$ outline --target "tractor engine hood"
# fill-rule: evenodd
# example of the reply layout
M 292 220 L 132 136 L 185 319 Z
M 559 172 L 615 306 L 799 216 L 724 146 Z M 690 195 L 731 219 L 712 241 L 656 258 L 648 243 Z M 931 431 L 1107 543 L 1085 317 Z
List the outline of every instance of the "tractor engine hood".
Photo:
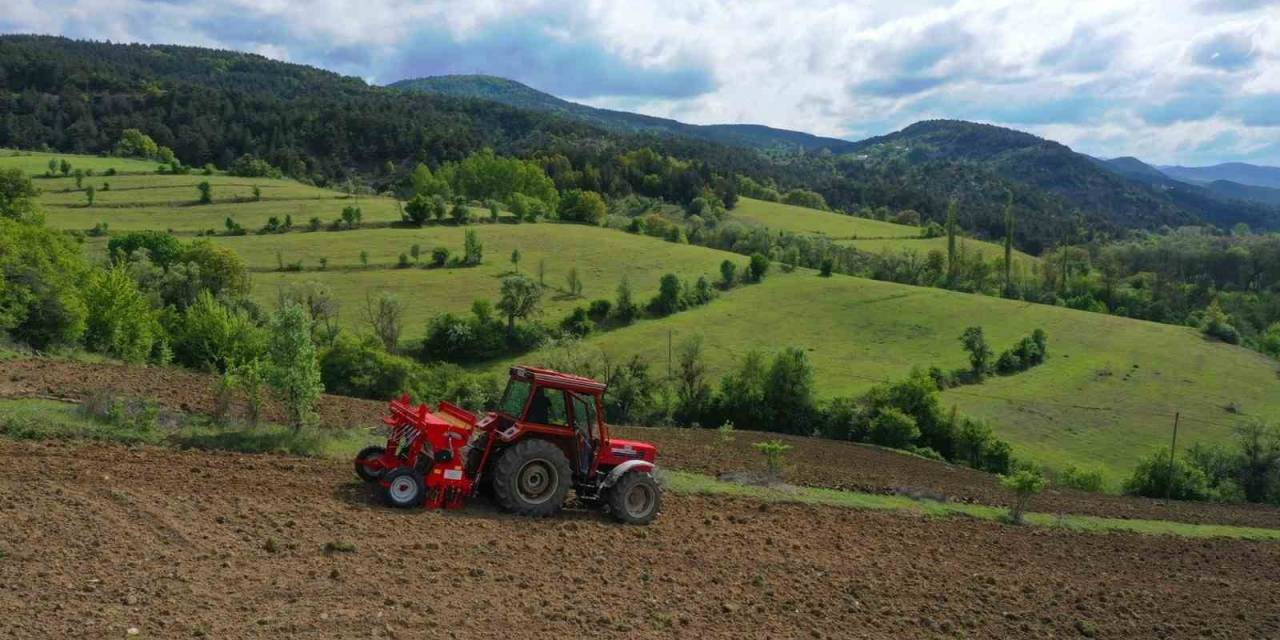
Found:
M 607 442 L 601 457 L 601 466 L 614 466 L 630 460 L 643 460 L 649 462 L 654 462 L 656 457 L 656 447 L 649 443 L 638 441 L 610 438 Z

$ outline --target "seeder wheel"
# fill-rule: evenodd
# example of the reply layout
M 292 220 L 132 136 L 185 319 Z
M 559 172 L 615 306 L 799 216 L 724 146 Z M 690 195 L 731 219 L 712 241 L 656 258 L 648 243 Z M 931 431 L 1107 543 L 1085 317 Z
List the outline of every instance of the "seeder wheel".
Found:
M 354 464 L 356 474 L 362 481 L 371 483 L 378 481 L 386 472 L 382 469 L 372 470 L 365 466 L 364 462 L 375 459 L 380 458 L 384 455 L 385 447 L 375 445 L 364 448 L 357 454 Z
M 399 468 L 388 473 L 385 479 L 385 486 L 382 491 L 385 502 L 391 506 L 399 508 L 407 508 L 421 506 L 425 493 L 425 485 L 423 475 L 415 469 Z

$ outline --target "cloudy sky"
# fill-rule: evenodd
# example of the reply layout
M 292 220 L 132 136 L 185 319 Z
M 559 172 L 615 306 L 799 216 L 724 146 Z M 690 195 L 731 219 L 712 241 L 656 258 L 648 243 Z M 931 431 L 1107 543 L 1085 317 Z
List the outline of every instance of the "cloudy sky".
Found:
M 992 1 L 927 2 L 922 0 L 745 2 L 680 0 L 670 2 L 448 1 L 441 2 L 244 0 L 5 0 L 0 32 L 36 32 L 105 40 L 192 44 L 251 51 L 279 59 L 320 66 L 381 84 L 405 78 L 452 73 L 484 73 L 508 77 L 575 101 L 701 123 L 757 123 L 852 139 L 885 133 L 924 118 L 963 118 L 1028 130 L 1098 156 L 1135 155 L 1152 162 L 1196 164 L 1241 160 L 1280 165 L 1280 0 Z

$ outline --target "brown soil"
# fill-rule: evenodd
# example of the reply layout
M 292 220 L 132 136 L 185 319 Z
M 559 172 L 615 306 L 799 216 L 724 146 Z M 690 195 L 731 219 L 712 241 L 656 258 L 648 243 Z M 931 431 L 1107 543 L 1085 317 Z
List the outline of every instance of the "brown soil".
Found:
M 893 493 L 991 505 L 1007 505 L 1010 493 L 1001 486 L 997 477 L 962 466 L 947 464 L 877 447 L 837 441 L 752 432 L 738 432 L 727 442 L 716 430 L 629 428 L 614 428 L 621 436 L 652 441 L 658 448 L 660 465 L 717 476 L 742 470 L 747 464 L 763 469 L 763 459 L 752 443 L 780 437 L 794 448 L 786 454 L 785 480 L 794 484 L 879 493 Z M 1236 505 L 1156 500 L 1051 488 L 1033 500 L 1033 511 L 1172 521 L 1280 528 L 1280 508 L 1264 505 Z
M 0 441 L 0 638 L 124 638 L 135 627 L 139 637 L 302 638 L 396 637 L 528 638 L 561 637 L 845 638 L 960 637 L 1169 637 L 1260 638 L 1280 635 L 1280 545 L 1012 527 L 989 522 L 671 495 L 658 522 L 643 528 L 618 525 L 593 512 L 575 511 L 544 521 L 506 517 L 479 503 L 455 512 L 396 511 L 375 505 L 344 463 L 293 458 Z M 330 543 L 351 543 L 354 550 L 325 550 Z
M 716 430 L 631 428 L 614 428 L 620 436 L 653 441 L 659 448 L 659 465 L 713 475 L 746 470 L 761 465 L 760 455 L 752 446 L 753 442 L 780 437 L 795 447 L 787 456 L 786 480 L 795 484 L 881 493 L 895 493 L 1001 506 L 1007 504 L 1008 494 L 994 476 L 960 466 L 945 464 L 875 447 L 852 443 L 742 431 L 726 442 Z M 173 367 L 146 367 L 34 358 L 0 362 L 0 397 L 53 397 L 78 401 L 100 391 L 155 399 L 169 409 L 208 414 L 214 407 L 214 377 Z M 1035 511 L 1280 528 L 1280 509 L 1261 505 L 1228 505 L 1155 500 L 1050 489 L 1032 503 Z M 325 425 L 369 427 L 378 424 L 386 403 L 327 395 L 320 402 L 321 419 Z M 272 419 L 284 419 L 278 407 L 270 407 Z

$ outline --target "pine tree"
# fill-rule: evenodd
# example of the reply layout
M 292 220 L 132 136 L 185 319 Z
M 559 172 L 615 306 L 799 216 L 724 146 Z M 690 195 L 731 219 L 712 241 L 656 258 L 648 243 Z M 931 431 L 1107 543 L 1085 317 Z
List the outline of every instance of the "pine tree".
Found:
M 1012 248 L 1014 228 L 1013 200 L 1011 191 L 1006 191 L 1006 202 L 1004 215 L 1005 227 L 1004 252 L 1004 288 L 1006 295 L 1011 295 L 1012 291 L 1011 275 L 1012 255 Z

